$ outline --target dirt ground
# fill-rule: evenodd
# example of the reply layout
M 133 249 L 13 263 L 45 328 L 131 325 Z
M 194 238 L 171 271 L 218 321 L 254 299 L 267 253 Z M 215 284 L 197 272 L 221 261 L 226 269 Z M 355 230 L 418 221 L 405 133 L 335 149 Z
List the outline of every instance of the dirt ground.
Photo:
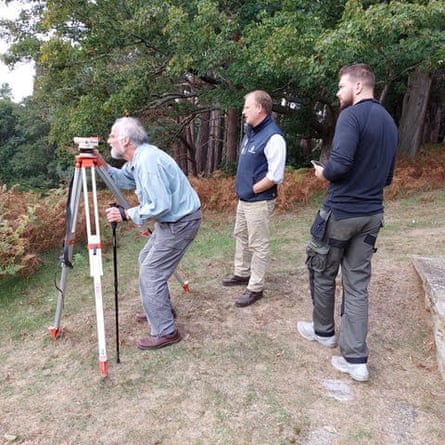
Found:
M 443 445 L 445 441 L 445 384 L 437 368 L 430 315 L 425 309 L 422 284 L 410 261 L 410 255 L 444 255 L 445 231 L 440 207 L 424 215 L 416 202 L 405 206 L 393 201 L 387 205 L 386 226 L 379 237 L 370 288 L 369 357 L 370 381 L 359 384 L 332 368 L 329 358 L 338 352 L 304 340 L 296 332 L 295 321 L 310 319 L 311 309 L 304 259 L 304 242 L 313 209 L 303 210 L 297 215 L 284 213 L 275 216 L 271 264 L 265 298 L 249 308 L 237 309 L 232 303 L 242 289 L 221 287 L 222 274 L 230 271 L 233 251 L 231 242 L 218 251 L 199 253 L 199 240 L 180 269 L 188 275 L 193 272 L 192 291 L 185 295 L 176 283 L 171 283 L 172 295 L 178 316 L 177 321 L 184 338 L 179 344 L 154 352 L 140 352 L 135 347 L 136 338 L 147 334 L 146 326 L 134 323 L 134 313 L 139 310 L 136 278 L 121 285 L 120 310 L 121 364 L 114 363 L 113 338 L 113 305 L 106 306 L 106 322 L 110 359 L 109 378 L 100 380 L 97 364 L 95 320 L 91 302 L 81 289 L 75 290 L 76 308 L 67 302 L 63 316 L 64 334 L 54 342 L 44 328 L 15 340 L 2 333 L 0 356 L 2 365 L 0 411 L 0 443 L 36 445 L 241 444 L 269 445 L 282 444 L 319 445 Z M 229 236 L 232 220 L 229 215 L 222 223 L 204 226 L 200 237 Z M 48 303 L 49 320 L 55 307 L 53 301 Z

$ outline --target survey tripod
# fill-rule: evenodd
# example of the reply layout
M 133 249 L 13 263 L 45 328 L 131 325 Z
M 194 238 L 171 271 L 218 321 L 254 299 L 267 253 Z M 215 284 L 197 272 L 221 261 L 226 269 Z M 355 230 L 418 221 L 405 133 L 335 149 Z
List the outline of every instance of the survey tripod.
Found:
M 81 191 L 83 191 L 87 241 L 89 256 L 90 275 L 93 279 L 96 313 L 100 372 L 102 377 L 106 377 L 108 373 L 108 361 L 106 348 L 105 329 L 101 278 L 103 274 L 100 231 L 96 181 L 96 172 L 117 200 L 117 204 L 127 209 L 131 206 L 108 174 L 106 165 L 104 165 L 95 150 L 99 143 L 99 138 L 95 137 L 86 138 L 74 138 L 74 142 L 79 146 L 79 153 L 75 158 L 75 168 L 70 187 L 66 209 L 66 230 L 64 242 L 64 252 L 60 259 L 61 269 L 61 274 L 59 282 L 56 286 L 58 293 L 56 311 L 53 325 L 49 328 L 52 337 L 56 339 L 60 332 L 60 326 L 61 316 L 64 304 L 66 286 L 68 271 L 72 266 L 73 247 L 75 243 L 76 227 L 78 219 Z M 185 291 L 189 291 L 188 281 L 183 281 L 179 273 L 175 270 L 174 275 Z M 116 338 L 118 343 L 117 306 L 117 293 L 116 296 Z M 147 228 L 142 234 L 149 235 L 151 231 Z

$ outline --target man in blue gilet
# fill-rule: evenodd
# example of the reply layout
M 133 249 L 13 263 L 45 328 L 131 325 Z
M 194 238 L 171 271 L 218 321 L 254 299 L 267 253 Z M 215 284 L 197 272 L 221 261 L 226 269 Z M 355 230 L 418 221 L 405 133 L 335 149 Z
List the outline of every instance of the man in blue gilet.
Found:
M 277 185 L 283 181 L 286 156 L 286 143 L 283 133 L 271 116 L 272 110 L 272 100 L 269 94 L 258 89 L 246 95 L 242 114 L 247 126 L 246 133 L 242 141 L 235 185 L 238 201 L 234 231 L 236 242 L 234 262 L 234 274 L 223 279 L 222 284 L 226 286 L 247 286 L 245 291 L 235 302 L 236 307 L 245 307 L 262 298 L 268 261 L 270 234 L 270 223 L 277 196 Z

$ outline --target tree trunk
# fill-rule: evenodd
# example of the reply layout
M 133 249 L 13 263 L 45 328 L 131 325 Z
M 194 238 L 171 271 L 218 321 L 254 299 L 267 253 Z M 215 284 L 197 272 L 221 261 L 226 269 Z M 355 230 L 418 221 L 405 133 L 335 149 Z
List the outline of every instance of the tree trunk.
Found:
M 301 152 L 305 160 L 311 157 L 312 153 L 312 138 L 306 136 L 302 136 L 300 140 L 300 146 Z
M 224 115 L 219 108 L 218 110 L 216 124 L 216 129 L 215 133 L 216 137 L 215 150 L 214 167 L 213 165 L 212 171 L 219 169 L 221 166 L 224 142 L 224 136 L 225 120 Z
M 210 111 L 209 128 L 209 139 L 208 146 L 206 163 L 205 174 L 208 177 L 211 173 L 213 169 L 214 160 L 215 146 L 215 110 Z
M 186 143 L 182 145 L 184 145 L 184 150 L 185 164 L 188 166 L 185 172 L 188 176 L 191 173 L 196 176 L 195 152 L 195 143 L 194 138 L 195 140 L 193 129 L 193 120 L 191 123 L 186 127 L 185 132 L 185 139 Z
M 415 156 L 418 148 L 422 142 L 424 123 L 432 82 L 432 77 L 429 72 L 416 68 L 416 70 L 410 74 L 408 81 L 408 89 L 404 98 L 401 118 L 399 126 L 399 133 L 400 137 L 398 150 L 411 156 Z
M 187 163 L 185 158 L 183 154 L 184 152 L 184 145 L 179 139 L 176 143 L 176 140 L 172 145 L 172 156 L 176 161 L 180 168 L 187 174 Z
M 198 174 L 205 174 L 206 170 L 207 160 L 209 148 L 210 122 L 210 111 L 207 111 L 200 114 L 199 121 L 199 130 L 197 140 L 197 144 L 196 159 Z
M 423 136 L 421 142 L 422 144 L 431 143 L 438 143 L 439 139 L 441 121 L 442 109 L 441 104 L 437 102 L 430 101 L 426 113 L 423 131 Z
M 225 158 L 228 163 L 233 163 L 237 162 L 237 158 L 238 148 L 240 141 L 239 137 L 240 133 L 239 116 L 237 108 L 230 108 L 227 110 L 226 129 L 226 133 L 225 137 L 226 143 L 226 154 Z
M 384 88 L 383 88 L 379 98 L 379 100 L 383 105 L 385 101 L 389 91 L 392 84 L 389 80 L 386 84 L 385 82 Z
M 323 163 L 327 160 L 330 154 L 332 142 L 334 135 L 335 131 L 336 121 L 338 117 L 338 110 L 334 109 L 331 105 L 325 103 L 324 112 L 324 119 L 320 134 L 320 148 L 321 152 L 320 155 L 320 159 Z
M 216 170 L 220 167 L 221 160 L 222 144 L 222 136 L 223 132 L 222 127 L 223 124 L 221 115 L 221 111 L 218 107 L 217 109 L 212 110 L 211 114 L 210 137 L 210 143 L 206 173 L 210 175 Z

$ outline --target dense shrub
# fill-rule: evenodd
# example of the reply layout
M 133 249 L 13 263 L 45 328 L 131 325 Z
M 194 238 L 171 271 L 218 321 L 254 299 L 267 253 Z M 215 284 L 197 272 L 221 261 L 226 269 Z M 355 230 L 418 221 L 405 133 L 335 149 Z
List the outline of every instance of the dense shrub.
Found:
M 66 225 L 65 214 L 68 192 L 66 188 L 51 190 L 43 195 L 31 192 L 20 192 L 15 189 L 8 190 L 4 186 L 0 192 L 0 277 L 18 274 L 25 276 L 32 274 L 40 264 L 41 253 L 63 246 Z M 393 183 L 386 191 L 386 199 L 393 199 L 400 196 L 405 197 L 422 190 L 432 190 L 443 186 L 445 182 L 445 151 L 443 145 L 421 150 L 415 158 L 399 158 Z M 325 192 L 327 184 L 315 178 L 312 168 L 295 170 L 287 169 L 284 182 L 280 187 L 277 211 L 293 211 L 306 204 L 315 193 Z M 199 194 L 204 211 L 234 212 L 237 201 L 234 190 L 234 178 L 226 176 L 221 173 L 209 178 L 191 178 L 192 184 Z M 83 207 L 83 198 L 81 200 L 76 231 L 76 239 L 85 236 L 85 225 Z M 99 192 L 99 210 L 103 219 L 103 211 L 113 199 L 109 190 Z M 127 199 L 134 203 L 134 193 L 128 193 Z
M 52 248 L 63 241 L 65 222 L 64 218 L 65 208 L 64 194 L 62 190 L 51 191 L 45 196 L 32 192 L 20 192 L 13 188 L 8 191 L 4 186 L 0 194 L 0 276 L 17 274 L 29 275 L 40 265 L 40 253 Z

